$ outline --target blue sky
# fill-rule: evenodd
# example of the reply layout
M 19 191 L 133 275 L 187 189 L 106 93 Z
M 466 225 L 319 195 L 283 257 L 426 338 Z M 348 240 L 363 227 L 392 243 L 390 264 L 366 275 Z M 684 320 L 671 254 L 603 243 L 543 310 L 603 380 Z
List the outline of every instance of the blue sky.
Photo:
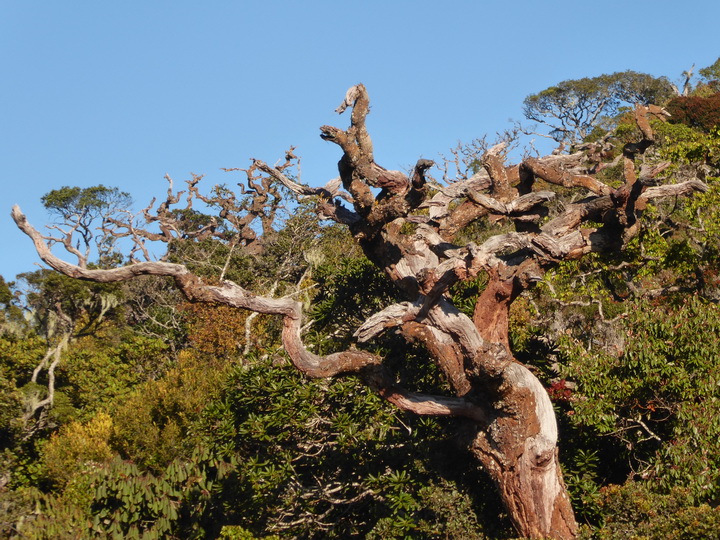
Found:
M 363 81 L 371 95 L 372 113 L 368 120 L 379 164 L 389 168 L 405 168 L 421 157 L 434 159 L 456 144 L 509 127 L 509 119 L 521 119 L 522 99 L 559 81 L 630 69 L 677 79 L 690 65 L 709 66 L 720 54 L 717 26 L 720 10 L 717 0 L 656 1 L 423 1 L 178 1 L 126 0 L 122 2 L 2 0 L 0 4 L 0 151 L 2 198 L 0 274 L 10 281 L 17 273 L 35 270 L 38 259 L 29 240 L 16 227 L 8 215 L 12 204 L 19 203 L 33 225 L 42 226 L 49 221 L 39 197 L 60 186 L 114 185 L 132 194 L 138 208 L 167 189 L 163 176 L 168 172 L 179 184 L 193 173 L 205 174 L 206 185 L 237 181 L 219 168 L 246 166 L 251 156 L 274 163 L 291 144 L 302 158 L 302 181 L 318 186 L 335 176 L 339 149 L 319 138 L 318 126 L 329 124 L 345 127 L 349 119 L 334 113 L 349 86 Z

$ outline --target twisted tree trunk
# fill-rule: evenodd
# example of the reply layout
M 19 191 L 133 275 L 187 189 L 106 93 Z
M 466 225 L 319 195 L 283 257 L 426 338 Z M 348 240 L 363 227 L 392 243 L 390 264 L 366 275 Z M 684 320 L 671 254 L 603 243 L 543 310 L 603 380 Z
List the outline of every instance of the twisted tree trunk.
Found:
M 643 139 L 623 147 L 625 185 L 615 190 L 591 175 L 600 165 L 593 156 L 605 155 L 589 144 L 587 152 L 526 160 L 518 166 L 504 167 L 499 146 L 491 148 L 481 160 L 484 171 L 449 185 L 428 187 L 426 173 L 433 163 L 420 159 L 411 175 L 385 169 L 374 162 L 372 142 L 365 126 L 370 101 L 363 85 L 351 87 L 337 112 L 353 109 L 348 130 L 323 125 L 320 136 L 341 147 L 340 179 L 314 189 L 291 180 L 285 172 L 296 158 L 289 150 L 284 164 L 272 167 L 256 159 L 247 171 L 247 187 L 241 191 L 253 204 L 240 204 L 232 194 L 202 197 L 197 190 L 198 176 L 189 181 L 188 211 L 196 198 L 221 208 L 220 215 L 236 234 L 219 229 L 215 220 L 183 238 L 228 240 L 235 247 L 252 251 L 263 247 L 252 226 L 256 217 L 267 230 L 279 205 L 278 182 L 299 196 L 314 196 L 320 216 L 347 225 L 367 256 L 403 291 L 408 299 L 372 315 L 354 334 L 360 344 L 393 327 L 409 342 L 420 342 L 448 379 L 455 396 L 435 396 L 413 393 L 399 387 L 378 356 L 355 348 L 321 356 L 306 350 L 301 337 L 302 305 L 294 300 L 257 296 L 232 281 L 209 284 L 182 265 L 163 262 L 137 262 L 109 270 L 89 269 L 83 256 L 73 265 L 53 255 L 48 244 L 72 245 L 70 238 L 45 237 L 29 224 L 17 206 L 11 214 L 19 228 L 31 238 L 42 260 L 55 270 L 72 277 L 99 282 L 124 281 L 144 275 L 170 276 L 189 300 L 223 304 L 283 318 L 282 343 L 295 367 L 309 377 L 327 377 L 353 372 L 395 406 L 415 414 L 464 417 L 471 427 L 470 452 L 490 474 L 520 535 L 532 538 L 574 538 L 578 530 L 558 462 L 558 429 L 548 393 L 532 372 L 513 358 L 508 336 L 509 309 L 513 301 L 560 261 L 578 258 L 588 253 L 620 249 L 640 230 L 639 216 L 648 199 L 689 194 L 707 187 L 698 180 L 647 188 L 666 165 L 635 170 L 635 157 L 654 143 L 648 116 L 663 116 L 658 107 L 637 107 L 635 117 Z M 146 221 L 159 227 L 160 233 L 140 229 L 132 223 L 109 219 L 102 223 L 103 234 L 129 237 L 136 243 L 130 254 L 147 253 L 145 241 L 173 241 L 184 229 L 170 208 L 181 200 L 170 187 L 166 201 L 151 215 L 152 204 L 141 212 Z M 485 217 L 515 224 L 515 232 L 493 235 L 481 244 L 454 245 L 455 235 L 473 221 Z M 489 277 L 489 284 L 478 297 L 472 319 L 461 313 L 449 300 L 449 288 L 459 281 L 474 279 L 482 273 Z M 538 180 L 584 191 L 585 197 L 544 222 L 551 211 L 544 205 L 556 195 L 551 191 L 533 191 Z

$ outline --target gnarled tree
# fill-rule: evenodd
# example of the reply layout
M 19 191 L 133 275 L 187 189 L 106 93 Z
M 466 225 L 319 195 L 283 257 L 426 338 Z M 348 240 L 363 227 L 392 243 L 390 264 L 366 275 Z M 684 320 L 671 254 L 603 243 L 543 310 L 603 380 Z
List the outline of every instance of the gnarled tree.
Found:
M 190 301 L 218 303 L 283 318 L 282 342 L 292 363 L 309 378 L 356 374 L 396 407 L 416 414 L 460 417 L 466 420 L 470 455 L 479 460 L 492 478 L 519 533 L 528 537 L 573 538 L 578 530 L 558 462 L 558 429 L 549 395 L 533 372 L 514 358 L 508 332 L 510 306 L 519 295 L 539 281 L 547 269 L 589 253 L 621 250 L 640 230 L 640 215 L 650 199 L 690 194 L 707 187 L 699 180 L 663 184 L 659 176 L 668 164 L 635 162 L 655 141 L 650 119 L 664 117 L 662 108 L 638 105 L 634 116 L 641 136 L 623 147 L 616 159 L 624 161 L 624 184 L 614 188 L 596 178 L 611 139 L 607 137 L 575 154 L 526 159 L 517 165 L 505 165 L 501 145 L 488 150 L 481 160 L 482 171 L 440 187 L 426 175 L 434 163 L 420 159 L 410 174 L 386 169 L 375 162 L 371 138 L 365 126 L 370 103 L 364 85 L 352 86 L 337 112 L 352 109 L 349 128 L 321 127 L 321 137 L 338 145 L 343 153 L 339 163 L 340 178 L 316 189 L 291 180 L 289 171 L 297 159 L 290 151 L 282 165 L 272 166 L 256 159 L 246 171 L 247 179 L 241 202 L 227 189 L 217 188 L 212 196 L 200 196 L 197 176 L 188 182 L 187 207 L 174 211 L 182 196 L 169 188 L 167 198 L 155 212 L 151 205 L 141 213 L 146 223 L 159 225 L 160 233 L 138 226 L 133 219 L 109 218 L 102 225 L 103 235 L 130 237 L 135 244 L 128 265 L 109 269 L 89 269 L 84 254 L 70 250 L 79 259 L 75 265 L 56 257 L 47 244 L 68 242 L 45 236 L 29 224 L 17 205 L 11 213 L 18 227 L 31 238 L 42 260 L 52 268 L 71 277 L 98 282 L 117 282 L 145 275 L 168 276 Z M 346 225 L 368 258 L 402 290 L 407 300 L 385 308 L 365 321 L 354 335 L 363 344 L 392 329 L 410 342 L 422 344 L 444 374 L 455 395 L 447 396 L 417 394 L 399 386 L 380 356 L 356 347 L 322 356 L 308 350 L 302 342 L 302 303 L 288 297 L 280 299 L 256 295 L 234 282 L 204 280 L 182 264 L 149 260 L 147 240 L 172 242 L 177 238 L 216 238 L 253 251 L 263 244 L 252 225 L 256 218 L 268 230 L 279 204 L 279 185 L 300 196 L 314 196 L 319 216 Z M 472 319 L 460 312 L 452 303 L 447 290 L 455 283 L 484 274 L 488 277 L 487 287 L 477 297 Z M 482 218 L 514 226 L 514 231 L 492 236 L 480 243 L 455 244 L 461 230 Z M 191 214 L 194 199 L 219 208 L 219 217 L 187 228 L 181 220 Z M 558 210 L 548 206 L 557 193 L 537 187 L 575 189 L 582 197 Z M 144 253 L 146 261 L 134 259 Z

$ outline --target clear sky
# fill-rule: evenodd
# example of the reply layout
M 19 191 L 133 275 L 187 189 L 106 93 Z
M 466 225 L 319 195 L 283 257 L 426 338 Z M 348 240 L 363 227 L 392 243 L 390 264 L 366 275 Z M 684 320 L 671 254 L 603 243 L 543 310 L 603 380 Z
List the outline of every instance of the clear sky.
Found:
M 39 202 L 41 195 L 61 186 L 114 185 L 132 194 L 138 209 L 167 189 L 163 176 L 168 172 L 179 186 L 192 172 L 205 174 L 207 184 L 237 181 L 219 168 L 246 166 L 251 156 L 274 163 L 291 144 L 302 158 L 302 181 L 318 186 L 337 175 L 338 147 L 319 138 L 319 125 L 347 126 L 348 118 L 334 113 L 349 86 L 362 81 L 369 90 L 373 111 L 367 122 L 375 142 L 376 160 L 386 168 L 406 168 L 420 157 L 434 159 L 456 144 L 507 128 L 510 118 L 520 120 L 522 99 L 559 81 L 630 69 L 678 80 L 684 69 L 709 66 L 720 54 L 720 3 L 716 0 L 606 0 L 601 2 L 544 0 L 468 1 L 383 0 L 227 1 L 142 0 L 106 1 L 0 0 L 0 156 L 2 197 L 0 274 L 11 281 L 17 273 L 35 270 L 38 259 L 28 238 L 18 231 L 8 214 L 17 202 L 34 225 L 43 226 L 49 218 Z

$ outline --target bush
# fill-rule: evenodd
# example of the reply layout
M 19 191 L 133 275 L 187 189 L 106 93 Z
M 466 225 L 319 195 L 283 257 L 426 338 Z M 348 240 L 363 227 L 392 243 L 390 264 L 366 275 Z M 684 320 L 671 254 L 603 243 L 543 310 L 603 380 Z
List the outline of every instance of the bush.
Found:
M 177 365 L 168 371 L 163 378 L 140 385 L 134 391 L 118 409 L 114 416 L 115 427 L 113 441 L 114 445 L 121 453 L 144 467 L 157 471 L 161 470 L 178 457 L 186 457 L 193 450 L 194 440 L 189 436 L 191 427 L 219 389 L 219 384 L 223 379 L 225 366 L 224 359 L 206 356 L 191 350 L 184 350 L 178 356 Z
M 720 125 L 720 92 L 708 97 L 677 97 L 673 99 L 667 104 L 666 108 L 671 115 L 671 123 L 681 123 L 708 133 L 714 128 Z
M 611 486 L 602 490 L 600 505 L 605 516 L 605 523 L 594 532 L 586 528 L 582 537 L 606 540 L 614 540 L 644 538 L 662 540 L 707 540 L 720 538 L 720 507 L 712 507 L 707 504 L 694 505 L 688 491 L 678 487 L 663 495 L 655 494 L 643 483 L 629 482 L 622 486 Z
M 60 429 L 58 433 L 52 436 L 44 448 L 44 461 L 49 479 L 56 485 L 63 486 L 76 475 L 86 473 L 99 465 L 108 461 L 114 456 L 109 443 L 112 432 L 112 419 L 105 412 L 100 412 L 92 419 L 86 423 L 74 422 Z

